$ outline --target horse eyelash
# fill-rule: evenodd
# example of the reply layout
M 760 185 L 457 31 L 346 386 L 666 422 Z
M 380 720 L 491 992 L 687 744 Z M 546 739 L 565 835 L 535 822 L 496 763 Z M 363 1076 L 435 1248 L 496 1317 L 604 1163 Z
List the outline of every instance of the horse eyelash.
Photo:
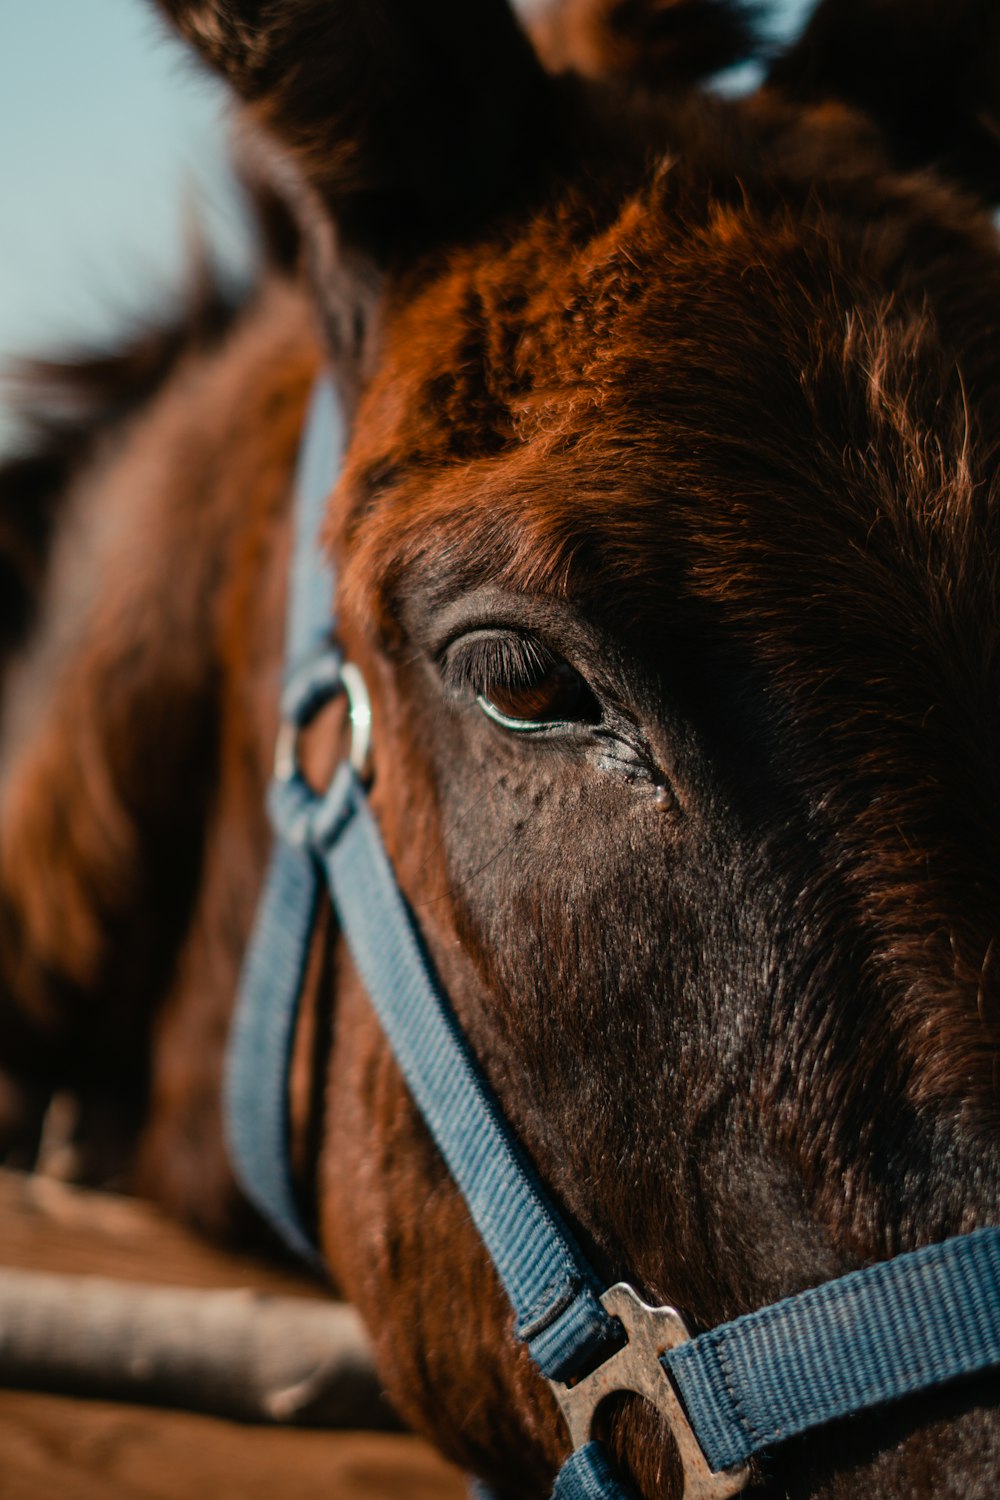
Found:
M 499 685 L 511 690 L 530 687 L 557 664 L 557 658 L 533 637 L 510 634 L 484 634 L 456 643 L 447 653 L 444 664 L 444 675 L 449 686 L 457 692 L 475 695 L 487 693 L 490 688 Z

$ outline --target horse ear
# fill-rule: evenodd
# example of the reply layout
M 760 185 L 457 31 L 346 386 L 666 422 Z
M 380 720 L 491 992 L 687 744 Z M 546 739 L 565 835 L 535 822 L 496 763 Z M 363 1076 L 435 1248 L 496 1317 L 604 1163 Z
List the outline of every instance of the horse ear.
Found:
M 420 252 L 476 226 L 484 214 L 499 209 L 526 169 L 531 141 L 543 133 L 550 83 L 506 0 L 190 0 L 155 0 L 172 24 L 229 83 L 245 106 L 251 129 L 243 147 L 255 158 L 255 172 L 265 175 L 292 204 L 305 229 L 317 292 L 338 366 L 349 384 L 361 374 L 382 272 L 391 265 L 404 265 Z
M 360 237 L 412 233 L 474 203 L 481 191 L 496 194 L 496 177 L 517 153 L 541 102 L 543 73 L 505 0 L 362 0 L 285 0 L 279 4 L 250 0 L 158 0 L 174 25 L 229 82 L 256 118 L 296 160 L 301 173 L 342 221 L 348 220 Z
M 592 79 L 615 79 L 657 90 L 690 84 L 752 56 L 759 47 L 755 31 L 756 5 L 746 0 L 552 0 L 531 23 L 532 35 L 541 56 L 552 71 L 570 69 Z
M 768 84 L 795 103 L 840 99 L 865 111 L 881 127 L 897 165 L 907 169 L 933 165 L 991 202 L 1000 200 L 1000 7 L 995 0 L 822 0 L 800 40 L 772 66 Z

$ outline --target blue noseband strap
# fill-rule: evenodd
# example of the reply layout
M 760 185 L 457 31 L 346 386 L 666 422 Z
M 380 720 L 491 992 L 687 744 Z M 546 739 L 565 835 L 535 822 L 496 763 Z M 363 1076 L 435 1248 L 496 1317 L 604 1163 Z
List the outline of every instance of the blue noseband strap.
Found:
M 703 1452 L 714 1470 L 731 1465 L 812 1428 L 1000 1364 L 1000 1230 L 986 1228 L 861 1269 L 720 1326 L 672 1350 L 662 1360 L 681 1393 Z
M 351 764 L 341 764 L 325 794 L 315 795 L 293 763 L 281 757 L 268 804 L 277 836 L 254 935 L 248 950 L 232 1031 L 225 1085 L 227 1135 L 234 1168 L 249 1197 L 294 1248 L 318 1265 L 321 1258 L 296 1206 L 289 1155 L 288 1072 L 315 911 L 326 888 L 354 960 L 411 1093 L 466 1203 L 513 1306 L 517 1333 L 557 1392 L 572 1427 L 571 1404 L 589 1382 L 642 1341 L 602 1304 L 626 1292 L 625 1306 L 643 1308 L 629 1287 L 601 1291 L 601 1285 L 512 1132 L 443 992 L 386 853 L 362 784 Z M 1000 1229 L 987 1228 L 857 1271 L 689 1339 L 675 1313 L 642 1308 L 648 1327 L 680 1326 L 666 1343 L 651 1342 L 654 1369 L 615 1389 L 646 1390 L 644 1382 L 669 1377 L 664 1410 L 680 1446 L 693 1445 L 699 1496 L 735 1494 L 743 1478 L 723 1472 L 767 1448 L 821 1424 L 1000 1364 Z M 295 565 L 290 605 L 283 718 L 293 734 L 340 688 L 341 657 L 331 638 L 333 590 L 316 541 L 342 442 L 342 422 L 326 382 L 317 389 L 298 478 Z M 556 1481 L 555 1500 L 628 1500 L 628 1492 L 602 1446 L 586 1430 Z

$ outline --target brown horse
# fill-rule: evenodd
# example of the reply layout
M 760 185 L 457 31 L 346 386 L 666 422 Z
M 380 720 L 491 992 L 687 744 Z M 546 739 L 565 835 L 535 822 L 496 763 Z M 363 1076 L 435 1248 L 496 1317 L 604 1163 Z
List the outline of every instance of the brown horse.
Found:
M 324 362 L 336 377 L 353 423 L 347 465 L 330 503 L 328 537 L 340 569 L 341 636 L 374 695 L 373 810 L 461 1022 L 514 1127 L 598 1268 L 707 1326 L 858 1266 L 998 1219 L 997 938 L 1000 903 L 1000 514 L 994 476 L 1000 420 L 1000 257 L 988 209 L 1000 190 L 1000 11 L 987 0 L 828 0 L 753 97 L 726 103 L 699 88 L 700 77 L 751 48 L 745 15 L 722 0 L 619 0 L 565 5 L 527 40 L 503 0 L 162 0 L 162 8 L 240 98 L 272 254 L 253 294 L 233 309 L 203 291 L 184 322 L 105 361 L 39 372 L 31 396 L 39 442 L 0 481 L 0 629 L 7 662 L 0 842 L 0 1044 L 11 1149 L 53 1085 L 77 1090 L 85 1124 L 109 1108 L 136 1187 L 218 1234 L 249 1232 L 221 1143 L 221 1050 L 270 842 L 263 804 L 277 721 L 291 480 L 309 388 Z M 512 1496 L 542 1494 L 568 1443 L 549 1391 L 509 1332 L 509 1311 L 465 1210 L 412 1104 L 328 912 L 317 922 L 291 1082 L 295 1167 L 335 1282 L 367 1317 L 391 1397 L 444 1451 Z M 994 1497 L 1000 1477 L 996 1381 L 980 1378 L 785 1445 L 750 1480 L 767 1497 Z M 670 1442 L 652 1410 L 629 1398 L 608 1411 L 609 1441 L 643 1497 L 677 1493 Z M 320 785 L 342 748 L 344 722 L 333 711 L 309 735 L 306 771 Z

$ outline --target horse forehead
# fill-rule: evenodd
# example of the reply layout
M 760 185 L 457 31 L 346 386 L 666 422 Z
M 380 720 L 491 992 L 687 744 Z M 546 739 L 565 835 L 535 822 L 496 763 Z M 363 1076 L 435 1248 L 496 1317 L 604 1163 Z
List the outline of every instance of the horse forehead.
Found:
M 507 243 L 478 245 L 453 255 L 447 268 L 412 298 L 409 283 L 389 320 L 385 367 L 395 385 L 408 389 L 426 425 L 451 430 L 490 418 L 484 395 L 509 408 L 507 418 L 529 426 L 532 416 L 545 411 L 547 394 L 563 404 L 573 389 L 610 378 L 618 360 L 648 358 L 654 340 L 717 335 L 716 342 L 701 343 L 706 363 L 719 366 L 729 337 L 734 361 L 742 358 L 755 321 L 798 327 L 803 299 L 812 308 L 811 276 L 822 283 L 824 268 L 811 265 L 794 272 L 786 263 L 808 239 L 812 258 L 817 256 L 816 236 L 781 213 L 770 222 L 746 205 L 737 209 L 722 186 L 717 194 L 703 186 L 696 200 L 667 203 L 656 175 L 614 203 L 582 203 L 573 197 L 533 216 Z M 761 290 L 773 305 L 762 318 Z M 453 392 L 464 405 L 447 400 Z
M 905 338 L 883 328 L 872 333 L 876 356 L 843 318 L 838 333 L 807 370 L 802 349 L 789 346 L 764 313 L 722 361 L 695 339 L 674 338 L 671 327 L 632 326 L 620 340 L 572 334 L 551 365 L 509 353 L 499 370 L 484 358 L 484 344 L 502 342 L 502 329 L 466 336 L 453 363 L 429 358 L 433 337 L 392 361 L 362 411 L 337 512 L 352 545 L 362 536 L 370 583 L 419 554 L 461 554 L 466 577 L 490 569 L 516 590 L 586 584 L 581 556 L 631 602 L 630 617 L 655 615 L 679 589 L 714 598 L 746 624 L 762 608 L 770 614 L 835 611 L 845 621 L 895 609 L 917 623 L 972 590 L 987 630 L 996 612 L 990 557 L 996 554 L 996 522 L 984 441 L 978 467 L 959 379 L 948 393 L 936 354 L 916 364 Z
M 886 302 L 905 303 L 897 288 L 881 287 L 860 224 L 852 235 L 817 211 L 798 213 L 771 193 L 762 210 L 750 198 L 736 204 L 724 185 L 671 199 L 655 174 L 610 207 L 569 201 L 537 214 L 502 242 L 465 247 L 427 274 L 406 278 L 388 303 L 380 365 L 360 414 L 355 448 L 371 482 L 408 465 L 426 473 L 478 459 L 508 460 L 517 468 L 524 444 L 547 461 L 545 440 L 602 447 L 611 461 L 627 447 L 631 474 L 719 445 L 733 464 L 737 447 L 772 460 L 781 448 L 789 459 L 817 437 L 817 410 L 803 407 L 803 393 L 825 360 L 827 385 L 867 384 L 862 360 L 845 361 L 845 343 L 878 321 Z M 841 448 L 855 436 L 844 428 L 842 392 L 824 417 Z M 912 318 L 927 318 L 922 290 Z

